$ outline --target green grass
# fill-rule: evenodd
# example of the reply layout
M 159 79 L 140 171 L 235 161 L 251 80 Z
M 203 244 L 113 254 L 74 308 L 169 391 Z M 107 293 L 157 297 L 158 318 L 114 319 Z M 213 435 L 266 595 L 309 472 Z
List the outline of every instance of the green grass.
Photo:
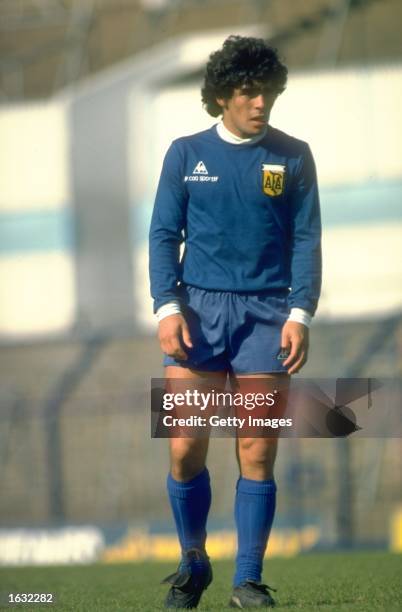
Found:
M 374 611 L 402 610 L 402 555 L 375 552 L 369 553 L 334 554 L 313 554 L 287 559 L 272 559 L 266 563 L 264 577 L 269 584 L 277 589 L 275 596 L 278 609 L 341 611 L 345 610 Z M 162 609 L 167 586 L 158 584 L 162 578 L 176 569 L 174 564 L 154 563 L 140 563 L 136 564 L 78 566 L 39 568 L 0 568 L 0 590 L 3 602 L 7 592 L 51 592 L 55 594 L 56 605 L 19 605 L 14 608 L 38 612 L 53 610 L 75 612 L 117 612 L 122 611 L 154 612 Z M 221 561 L 213 563 L 214 581 L 206 592 L 198 609 L 202 611 L 213 610 L 220 611 L 226 609 L 229 596 L 233 566 L 232 562 Z M 15 609 L 3 603 L 0 610 L 10 610 Z

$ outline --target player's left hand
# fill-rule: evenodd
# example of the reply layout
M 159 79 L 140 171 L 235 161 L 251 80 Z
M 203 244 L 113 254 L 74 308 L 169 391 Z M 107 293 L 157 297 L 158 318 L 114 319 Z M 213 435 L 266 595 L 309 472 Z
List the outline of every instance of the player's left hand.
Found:
M 301 323 L 287 320 L 282 329 L 281 340 L 281 348 L 285 349 L 289 351 L 289 355 L 283 363 L 284 366 L 288 368 L 288 373 L 291 374 L 297 373 L 307 361 L 309 341 L 309 328 Z

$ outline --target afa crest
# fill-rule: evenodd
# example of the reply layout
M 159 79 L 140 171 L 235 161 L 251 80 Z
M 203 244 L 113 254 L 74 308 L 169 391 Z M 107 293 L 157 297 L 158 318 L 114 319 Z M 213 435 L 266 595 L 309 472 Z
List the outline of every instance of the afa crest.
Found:
M 286 168 L 284 165 L 274 164 L 262 164 L 262 172 L 263 192 L 267 195 L 273 197 L 278 196 L 282 194 L 284 190 Z

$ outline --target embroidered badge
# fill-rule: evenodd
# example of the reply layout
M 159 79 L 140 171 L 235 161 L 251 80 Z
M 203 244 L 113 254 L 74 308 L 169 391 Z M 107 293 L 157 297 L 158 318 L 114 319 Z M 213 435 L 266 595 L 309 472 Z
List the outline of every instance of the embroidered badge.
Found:
M 286 169 L 285 165 L 273 164 L 262 164 L 262 170 L 263 192 L 267 195 L 273 197 L 278 196 L 282 194 L 284 189 L 285 177 Z

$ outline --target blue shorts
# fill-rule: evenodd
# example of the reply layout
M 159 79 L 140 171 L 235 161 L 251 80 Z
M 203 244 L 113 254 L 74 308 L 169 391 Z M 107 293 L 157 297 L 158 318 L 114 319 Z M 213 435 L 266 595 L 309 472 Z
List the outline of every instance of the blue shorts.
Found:
M 206 290 L 187 285 L 180 288 L 180 299 L 185 317 L 188 324 L 193 345 L 192 349 L 185 348 L 189 360 L 179 361 L 166 355 L 164 359 L 164 366 L 175 365 L 205 371 L 232 371 L 238 374 L 287 372 L 279 358 L 282 328 L 289 315 L 287 291 L 248 293 Z

